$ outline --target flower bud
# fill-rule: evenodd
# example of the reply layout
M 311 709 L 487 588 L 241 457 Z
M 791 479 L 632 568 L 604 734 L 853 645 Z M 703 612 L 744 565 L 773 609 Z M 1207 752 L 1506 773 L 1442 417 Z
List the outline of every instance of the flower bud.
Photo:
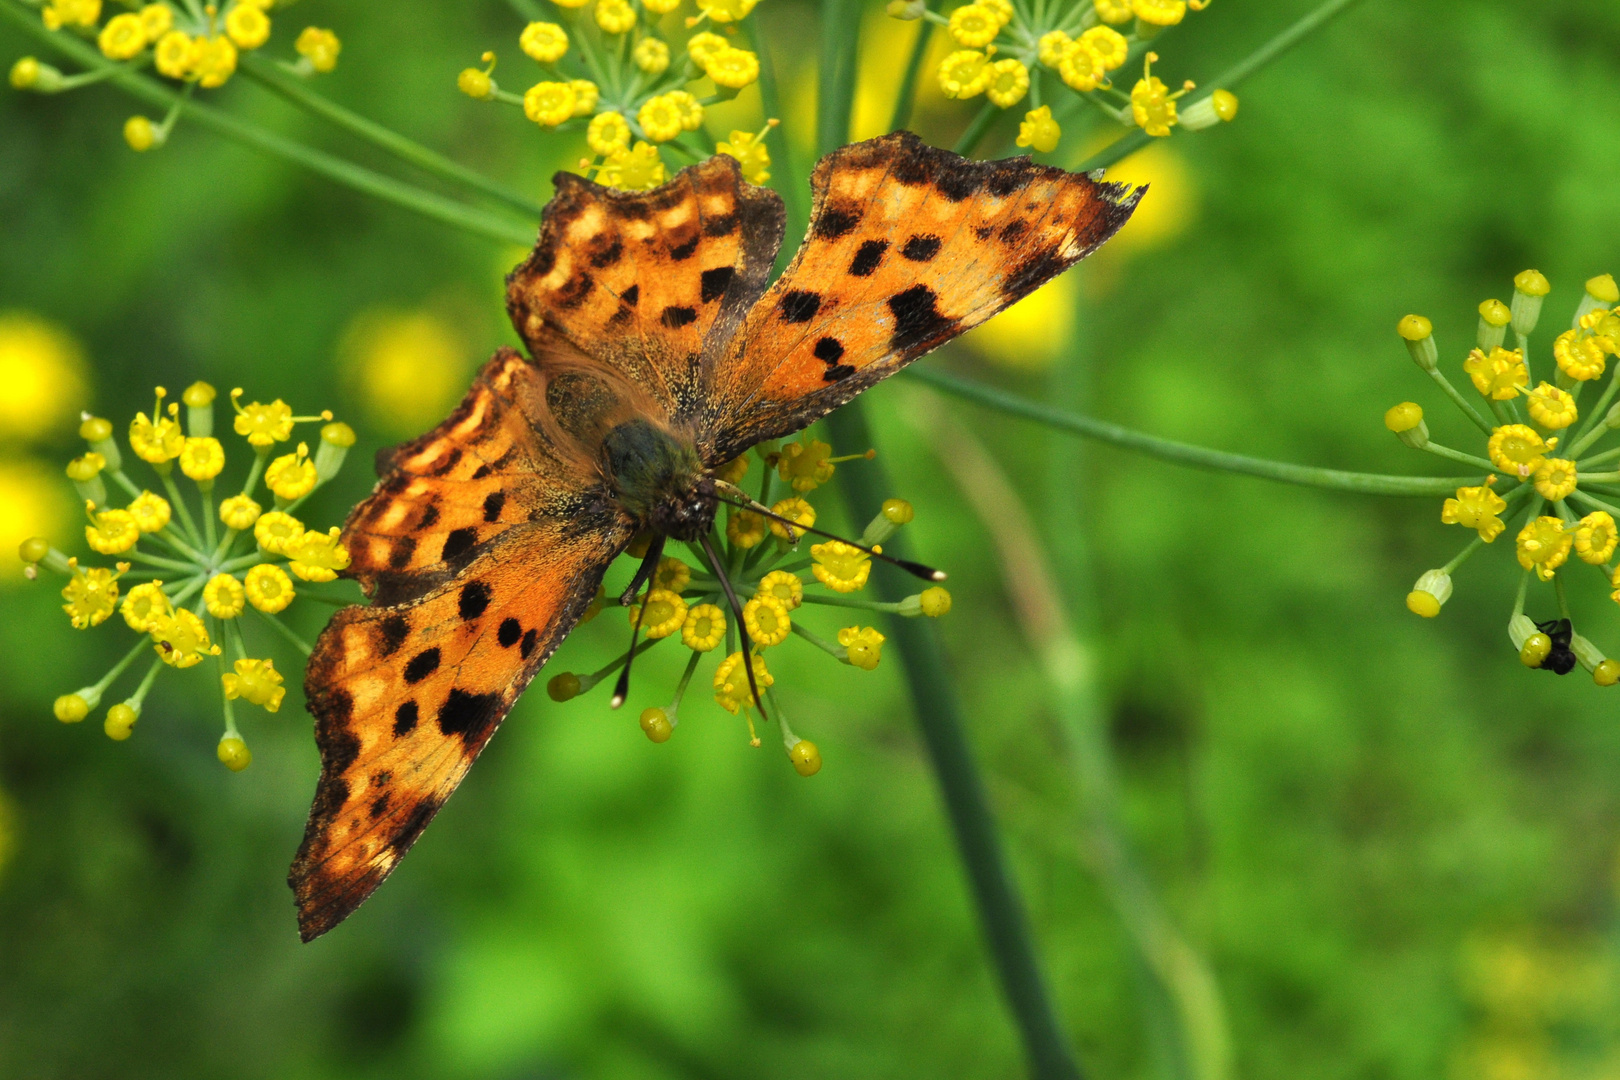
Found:
M 1238 98 L 1229 91 L 1217 89 L 1212 94 L 1193 103 L 1180 112 L 1178 119 L 1181 126 L 1186 130 L 1195 131 L 1211 127 L 1222 122 L 1230 122 L 1238 113 Z
M 903 525 L 908 523 L 914 519 L 914 510 L 911 504 L 904 500 L 890 498 L 883 503 L 880 513 L 869 522 L 859 541 L 863 546 L 870 547 L 886 542 Z
M 53 93 L 60 90 L 65 80 L 61 70 L 30 56 L 19 59 L 10 70 L 10 85 L 17 90 L 30 90 L 40 93 Z
M 1550 290 L 1550 285 L 1546 277 L 1536 270 L 1525 270 L 1514 278 L 1515 291 L 1511 304 L 1511 326 L 1517 335 L 1529 335 L 1537 324 L 1544 299 Z
M 490 74 L 475 68 L 466 68 L 461 71 L 457 79 L 457 88 L 466 95 L 477 100 L 486 100 L 492 97 L 497 87 Z
M 50 550 L 49 542 L 44 537 L 32 537 L 23 541 L 19 548 L 19 555 L 24 563 L 35 564 L 46 558 Z
M 664 709 L 655 707 L 644 710 L 640 717 L 640 726 L 650 740 L 656 743 L 666 742 L 672 735 L 673 727 Z
M 886 9 L 888 15 L 893 18 L 908 21 L 913 21 L 923 18 L 926 10 L 925 0 L 890 0 Z
M 90 449 L 101 455 L 105 463 L 105 468 L 115 471 L 121 469 L 121 454 L 113 437 L 113 428 L 110 421 L 84 413 L 78 434 L 90 444 Z
M 162 127 L 153 124 L 150 119 L 138 114 L 128 118 L 123 127 L 123 135 L 127 144 L 134 152 L 145 152 L 166 142 L 166 133 Z
M 107 497 L 105 484 L 100 474 L 105 464 L 104 458 L 93 450 L 69 463 L 65 470 L 67 477 L 73 482 L 81 500 L 86 500 L 98 506 L 105 505 Z
M 1421 576 L 1407 598 L 1407 607 L 1414 613 L 1425 618 L 1433 618 L 1439 614 L 1442 607 L 1452 594 L 1452 583 L 1450 575 L 1441 570 L 1429 570 Z
M 896 613 L 904 617 L 927 616 L 933 618 L 937 618 L 951 611 L 952 601 L 950 593 L 942 587 L 934 586 L 920 593 L 909 596 L 900 601 Z
M 1432 339 L 1432 323 L 1424 316 L 1409 314 L 1401 319 L 1397 328 L 1398 333 L 1405 341 L 1415 363 L 1426 371 L 1432 371 L 1436 368 L 1438 356 L 1437 348 Z
M 1611 407 L 1605 415 L 1604 422 L 1605 426 L 1611 429 L 1620 428 L 1620 403 Z
M 320 441 L 314 460 L 317 477 L 323 484 L 338 473 L 349 450 L 356 442 L 356 434 L 350 426 L 341 422 L 331 422 L 322 427 Z
M 1589 279 L 1585 284 L 1585 290 L 1575 313 L 1572 323 L 1572 328 L 1581 329 L 1581 319 L 1595 309 L 1611 307 L 1620 302 L 1620 288 L 1611 274 L 1605 274 Z
M 252 753 L 239 736 L 224 735 L 217 746 L 217 759 L 233 772 L 241 772 L 252 763 Z
M 1387 410 L 1384 417 L 1385 426 L 1399 437 L 1403 443 L 1414 448 L 1422 448 L 1427 444 L 1429 435 L 1421 407 L 1415 403 L 1403 402 Z
M 1593 670 L 1593 678 L 1595 683 L 1600 686 L 1611 686 L 1620 681 L 1620 662 L 1613 659 L 1603 659 Z
M 552 678 L 547 684 L 547 693 L 554 701 L 561 702 L 569 700 L 581 693 L 581 681 L 575 673 L 565 672 Z
M 206 382 L 198 381 L 186 388 L 180 397 L 187 408 L 187 434 L 193 437 L 203 438 L 212 436 L 213 426 L 213 403 L 217 395 L 216 389 Z
M 139 716 L 139 710 L 126 702 L 110 707 L 104 722 L 104 732 L 110 738 L 116 741 L 125 741 L 131 736 L 133 727 Z
M 795 770 L 802 776 L 807 777 L 817 774 L 822 766 L 822 760 L 817 746 L 809 740 L 800 739 L 787 751 Z
M 1505 338 L 1506 328 L 1511 320 L 1511 312 L 1507 305 L 1498 300 L 1490 299 L 1481 303 L 1478 309 L 1480 317 L 1476 339 L 1478 347 L 1488 355 L 1496 348 L 1501 347 Z
M 59 721 L 65 724 L 82 722 L 99 700 L 99 695 L 90 687 L 73 694 L 56 697 L 53 707 L 54 714 Z

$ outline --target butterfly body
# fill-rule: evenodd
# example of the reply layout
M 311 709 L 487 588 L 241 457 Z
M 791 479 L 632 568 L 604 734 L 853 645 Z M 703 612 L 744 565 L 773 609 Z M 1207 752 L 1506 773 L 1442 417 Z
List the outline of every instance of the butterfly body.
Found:
M 508 278 L 507 307 L 528 355 L 503 347 L 481 370 L 467 396 L 444 424 L 378 458 L 379 484 L 345 524 L 343 540 L 369 605 L 340 609 L 317 642 L 304 683 L 323 765 L 306 832 L 289 876 L 305 941 L 344 920 L 385 879 L 456 787 L 507 712 L 596 595 L 608 566 L 639 532 L 701 542 L 713 526 L 717 505 L 713 470 L 755 445 L 799 430 L 895 371 L 1015 302 L 1095 249 L 1127 220 L 1142 192 L 1018 159 L 973 163 L 902 132 L 839 149 L 816 165 L 806 240 L 778 281 L 769 282 L 786 219 L 778 195 L 743 181 L 736 160 L 722 155 L 687 168 L 652 192 L 622 192 L 560 173 L 533 252 Z

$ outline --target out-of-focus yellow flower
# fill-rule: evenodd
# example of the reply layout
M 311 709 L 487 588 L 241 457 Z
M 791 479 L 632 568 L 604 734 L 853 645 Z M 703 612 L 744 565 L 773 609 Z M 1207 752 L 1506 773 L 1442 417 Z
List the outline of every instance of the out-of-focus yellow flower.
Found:
M 1491 489 L 1495 479 L 1494 474 L 1482 485 L 1475 487 L 1462 487 L 1457 490 L 1456 497 L 1445 500 L 1441 516 L 1442 523 L 1457 524 L 1477 530 L 1480 537 L 1487 543 L 1492 542 L 1505 529 L 1505 524 L 1498 515 L 1506 508 L 1506 502 Z
M 1060 30 L 1052 30 L 1042 35 L 1037 42 L 1037 54 L 1039 62 L 1046 67 L 1055 69 L 1061 61 L 1062 56 L 1072 41 L 1068 34 Z
M 1027 112 L 1025 118 L 1021 124 L 1016 141 L 1016 146 L 1030 148 L 1041 153 L 1049 153 L 1055 150 L 1061 137 L 1061 129 L 1052 116 L 1050 106 L 1042 106 L 1038 109 Z
M 706 73 L 717 86 L 733 89 L 741 89 L 758 80 L 760 70 L 757 55 L 749 51 L 727 46 L 710 53 L 703 67 Z
M 984 92 L 992 78 L 991 66 L 985 54 L 976 50 L 959 50 L 945 57 L 938 70 L 939 85 L 946 97 L 956 99 L 967 99 Z
M 1541 581 L 1550 580 L 1567 559 L 1572 546 L 1573 536 L 1563 530 L 1562 522 L 1556 517 L 1542 516 L 1526 524 L 1517 536 L 1516 551 L 1519 563 L 1526 570 L 1533 569 Z
M 335 68 L 342 46 L 336 34 L 329 30 L 308 26 L 300 34 L 295 43 L 295 50 L 308 61 L 310 65 L 316 72 L 327 73 Z
M 262 8 L 256 4 L 238 2 L 225 18 L 226 33 L 235 45 L 244 50 L 254 50 L 265 44 L 271 34 L 271 21 Z
M 171 28 L 173 23 L 173 10 L 165 3 L 149 3 L 142 7 L 139 12 L 144 36 L 148 43 L 158 42 Z
M 1185 16 L 1187 5 L 1185 0 L 1130 0 L 1130 7 L 1135 16 L 1144 23 L 1156 26 L 1169 26 L 1179 24 Z
M 59 326 L 26 311 L 0 312 L 0 388 L 0 439 L 32 440 L 50 433 L 76 414 L 85 398 L 84 358 L 76 340 Z
M 0 458 L 0 543 L 5 551 L 16 551 L 21 543 L 29 537 L 55 535 L 67 528 L 72 514 L 76 513 L 58 478 L 42 464 L 34 460 Z M 0 584 L 14 584 L 24 580 L 22 561 L 9 560 L 8 565 L 0 566 Z
M 758 0 L 697 0 L 698 7 L 708 18 L 718 23 L 734 22 L 745 18 L 757 4 Z
M 303 537 L 306 528 L 295 517 L 282 511 L 272 511 L 259 516 L 253 524 L 255 539 L 259 547 L 267 553 L 287 556 L 292 545 Z
M 220 520 L 229 528 L 241 531 L 254 527 L 262 509 L 259 504 L 246 495 L 236 495 L 221 501 L 219 512 Z
M 186 79 L 192 71 L 195 55 L 193 40 L 189 34 L 179 30 L 170 30 L 158 40 L 154 53 L 154 65 L 160 74 L 172 79 Z
M 1100 60 L 1106 71 L 1116 70 L 1124 64 L 1128 58 L 1128 44 L 1125 37 L 1107 25 L 1094 27 L 1082 33 L 1080 40 L 1088 44 Z
M 979 4 L 969 3 L 956 8 L 949 17 L 948 28 L 950 35 L 962 46 L 969 49 L 980 49 L 989 44 L 999 35 L 1002 24 L 993 11 Z
M 705 68 L 711 56 L 720 49 L 729 47 L 729 42 L 721 35 L 704 30 L 692 36 L 687 43 L 687 51 L 694 64 L 701 69 Z
M 991 66 L 991 77 L 985 91 L 987 98 L 999 108 L 1010 108 L 1024 98 L 1029 89 L 1030 77 L 1028 70 L 1022 62 L 1016 59 L 1009 58 L 994 62 Z
M 139 14 L 125 13 L 115 16 L 106 23 L 98 36 L 97 44 L 102 53 L 110 59 L 118 61 L 129 60 L 143 51 L 148 41 Z
M 126 508 L 142 534 L 159 532 L 169 524 L 172 514 L 171 506 L 166 499 L 149 491 L 143 491 Z
M 449 411 L 465 386 L 467 374 L 466 346 L 448 320 L 430 312 L 378 308 L 361 313 L 352 321 L 340 340 L 339 361 L 351 399 L 363 407 L 372 425 L 391 434 L 415 433 L 433 425 Z
M 314 463 L 309 459 L 307 443 L 300 442 L 293 454 L 284 455 L 273 460 L 265 471 L 265 483 L 279 499 L 290 501 L 300 498 L 314 489 L 317 479 Z
M 837 635 L 838 644 L 845 646 L 850 664 L 867 671 L 873 670 L 878 666 L 881 656 L 881 647 L 886 638 L 873 627 L 856 627 L 842 628 Z
M 285 694 L 282 676 L 275 669 L 271 659 L 261 660 L 244 658 L 234 661 L 234 672 L 222 674 L 221 678 L 226 698 L 233 700 L 239 698 L 263 707 L 271 713 L 277 712 Z
M 754 184 L 765 184 L 770 178 L 771 161 L 763 133 L 754 133 L 732 130 L 728 141 L 719 142 L 716 152 L 734 157 L 739 161 L 744 178 Z
M 99 20 L 102 5 L 100 0 L 49 0 L 42 11 L 42 20 L 47 29 L 56 30 L 66 26 L 94 27 Z
M 594 116 L 587 128 L 586 140 L 589 148 L 596 154 L 604 157 L 628 148 L 630 142 L 631 134 L 628 123 L 621 114 L 615 111 L 605 111 Z
M 205 37 L 194 40 L 190 73 L 201 88 L 212 89 L 224 85 L 236 71 L 238 60 L 238 51 L 234 43 L 226 36 Z
M 669 67 L 671 56 L 668 44 L 656 38 L 648 37 L 639 41 L 632 51 L 632 60 L 641 71 L 653 76 L 660 75 Z
M 1117 25 L 1129 22 L 1136 17 L 1129 0 L 1094 0 L 1094 9 L 1099 19 L 1106 23 Z
M 567 52 L 569 41 L 566 31 L 558 24 L 538 21 L 529 23 L 520 36 L 520 47 L 524 53 L 540 63 L 551 64 L 561 59 Z
M 626 0 L 598 0 L 594 15 L 596 23 L 605 34 L 616 35 L 626 33 L 634 27 L 636 22 L 636 11 Z
M 337 574 L 351 565 L 348 550 L 339 542 L 340 529 L 334 526 L 326 533 L 309 530 L 285 545 L 292 572 L 305 581 L 324 582 L 334 580 Z
M 1495 428 L 1487 443 L 1488 457 L 1497 468 L 1526 480 L 1540 465 L 1545 455 L 1555 449 L 1558 438 L 1544 440 L 1534 429 L 1522 424 L 1510 424 Z
M 626 190 L 648 190 L 662 184 L 666 178 L 665 166 L 654 144 L 638 140 L 629 150 L 617 150 L 607 156 L 607 160 L 599 172 L 599 181 L 606 185 Z
M 523 104 L 525 115 L 536 124 L 554 127 L 572 118 L 576 99 L 572 86 L 567 82 L 543 81 L 529 88 L 524 95 Z

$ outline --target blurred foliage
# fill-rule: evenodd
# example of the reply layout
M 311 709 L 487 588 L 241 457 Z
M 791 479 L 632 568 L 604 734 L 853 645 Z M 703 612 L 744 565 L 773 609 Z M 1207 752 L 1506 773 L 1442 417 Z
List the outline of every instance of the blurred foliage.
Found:
M 298 841 L 317 765 L 305 715 L 294 700 L 257 730 L 254 768 L 233 776 L 214 761 L 214 709 L 159 685 L 136 737 L 122 744 L 50 719 L 52 697 L 96 677 L 117 646 L 69 630 L 54 592 L 6 570 L 0 604 L 0 783 L 12 808 L 0 839 L 0 1075 L 20 1077 L 1003 1077 L 1020 1068 L 893 665 L 862 673 L 784 654 L 775 672 L 828 765 L 807 782 L 711 707 L 658 747 L 601 695 L 559 706 L 532 692 L 402 869 L 353 920 L 310 947 L 298 945 L 283 871 Z M 1500 551 L 1469 562 L 1441 619 L 1415 620 L 1401 602 L 1414 577 L 1461 546 L 1432 501 L 1351 498 L 1192 472 L 1096 449 L 1072 485 L 1083 493 L 1100 606 L 1102 662 L 1131 838 L 1171 908 L 1220 977 L 1242 1077 L 1527 1080 L 1620 1075 L 1614 1005 L 1620 737 L 1613 694 L 1518 666 L 1504 633 L 1517 571 Z M 1266 456 L 1387 473 L 1418 469 L 1379 421 L 1385 407 L 1422 389 L 1392 329 L 1409 309 L 1431 316 L 1444 358 L 1459 363 L 1473 336 L 1474 306 L 1532 265 L 1554 281 L 1547 317 L 1563 319 L 1585 278 L 1620 265 L 1620 11 L 1603 0 L 1368 1 L 1245 86 L 1238 122 L 1164 147 L 1185 183 L 1185 218 L 1156 244 L 1122 244 L 1076 272 L 1071 349 L 1083 350 L 1096 414 L 1163 434 Z M 55 98 L 0 93 L 0 306 L 69 329 L 89 358 L 85 407 L 127 417 L 161 384 L 203 379 L 355 421 L 365 452 L 405 434 L 362 375 L 379 344 L 353 336 L 369 310 L 447 325 L 435 379 L 463 378 L 496 344 L 509 341 L 496 273 L 517 258 L 182 126 L 159 153 L 131 155 L 117 134 L 132 104 L 101 87 Z M 1063 1014 L 1094 1077 L 1158 1077 L 1137 961 L 1087 866 L 1044 686 L 1016 628 L 986 535 L 902 411 L 910 389 L 897 381 L 868 395 L 887 464 L 918 508 L 915 549 L 951 571 L 956 607 L 943 626 Z M 299 17 L 341 30 L 344 58 L 324 88 L 340 101 L 545 198 L 548 174 L 580 153 L 454 93 L 454 73 L 520 24 L 501 4 L 304 2 Z M 0 524 L 76 530 L 44 484 L 76 450 L 70 429 L 28 414 L 0 452 Z M 1217 3 L 1176 41 L 1177 76 L 1215 73 L 1308 5 Z M 778 50 L 790 126 L 808 128 L 816 12 L 771 0 L 757 12 Z M 1049 436 L 1025 424 L 957 405 L 1042 512 Z M 278 130 L 375 158 L 241 79 L 215 99 Z M 927 361 L 1042 396 L 1042 365 L 999 362 L 988 339 Z M 557 665 L 586 670 L 618 646 L 622 623 L 600 619 L 563 647 Z M 310 517 L 336 520 L 369 486 L 357 468 L 315 498 Z M 1620 641 L 1620 619 L 1596 593 L 1573 598 L 1593 640 Z M 924 96 L 919 127 L 948 145 L 967 114 Z M 1434 393 L 1420 397 L 1440 438 L 1463 428 Z M 676 677 L 653 652 L 643 686 L 663 689 Z M 34 48 L 0 27 L 0 58 Z

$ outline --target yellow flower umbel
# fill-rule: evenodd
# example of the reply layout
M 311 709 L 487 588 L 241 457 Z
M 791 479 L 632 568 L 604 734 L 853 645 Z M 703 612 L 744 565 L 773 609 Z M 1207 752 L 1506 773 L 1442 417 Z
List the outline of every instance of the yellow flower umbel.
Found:
M 39 537 L 26 541 L 19 552 L 34 577 L 39 565 L 67 576 L 63 607 L 75 629 L 97 627 L 118 610 L 129 629 L 141 637 L 99 682 L 57 699 L 56 716 L 68 723 L 84 719 L 129 667 L 146 657 L 146 673 L 129 697 L 109 705 L 104 732 L 118 742 L 131 737 L 146 696 L 160 672 L 216 662 L 225 723 L 219 759 L 236 772 L 252 760 L 235 722 L 234 702 L 240 699 L 276 712 L 285 692 L 272 660 L 249 658 L 246 623 L 258 622 L 268 644 L 298 635 L 277 618 L 296 598 L 292 575 L 311 582 L 329 582 L 350 564 L 338 530 L 309 530 L 292 513 L 309 494 L 336 474 L 355 436 L 345 424 L 330 422 L 330 414 L 296 417 L 284 402 L 240 404 L 241 390 L 232 393 L 236 433 L 244 437 L 252 459 L 243 484 L 229 494 L 215 494 L 227 463 L 225 448 L 215 434 L 214 389 L 198 382 L 166 407 L 162 388 L 151 416 L 140 412 L 129 429 L 129 457 L 118 447 L 110 421 L 85 415 L 80 431 L 90 448 L 68 467 L 69 478 L 86 501 L 85 544 L 97 554 L 121 556 L 115 568 L 82 566 Z M 293 453 L 272 457 L 275 446 L 290 439 L 297 423 L 323 421 L 317 452 L 300 442 Z M 142 489 L 123 469 L 131 459 L 146 462 L 164 494 Z M 253 496 L 261 481 L 273 492 L 278 509 L 265 514 Z M 119 578 L 139 563 L 143 580 L 120 597 Z M 108 505 L 111 491 L 130 497 L 124 508 Z M 196 486 L 189 496 L 179 486 L 181 476 Z
M 1426 617 L 1438 616 L 1452 589 L 1452 575 L 1481 545 L 1491 543 L 1511 525 L 1515 526 L 1514 555 L 1523 572 L 1509 626 L 1509 638 L 1525 666 L 1562 674 L 1584 665 L 1600 686 L 1620 684 L 1620 662 L 1606 658 L 1591 641 L 1575 631 L 1565 578 L 1567 568 L 1584 564 L 1599 568 L 1603 590 L 1620 603 L 1620 569 L 1615 560 L 1620 533 L 1620 447 L 1602 449 L 1602 441 L 1620 426 L 1620 377 L 1607 363 L 1620 337 L 1620 290 L 1606 274 L 1590 279 L 1569 324 L 1538 357 L 1530 345 L 1551 288 L 1545 276 L 1531 269 L 1516 276 L 1511 304 L 1490 298 L 1479 305 L 1475 344 L 1455 369 L 1443 360 L 1429 319 L 1414 314 L 1401 319 L 1397 329 L 1412 359 L 1459 409 L 1482 442 L 1473 454 L 1436 442 L 1418 404 L 1405 401 L 1386 412 L 1385 425 L 1406 445 L 1485 472 L 1479 483 L 1460 485 L 1441 507 L 1441 521 L 1475 530 L 1478 536 L 1442 568 L 1425 572 L 1407 599 L 1409 609 Z M 1553 584 L 1558 617 L 1536 622 L 1524 613 L 1536 582 Z M 1466 394 L 1447 370 L 1466 375 L 1474 394 Z M 1536 373 L 1550 374 L 1552 381 L 1535 381 Z
M 652 564 L 649 536 L 632 544 L 626 558 L 638 560 L 637 587 L 650 574 L 649 590 L 627 605 L 627 626 L 632 629 L 636 655 L 666 640 L 678 640 L 687 661 L 671 701 L 639 712 L 641 730 L 655 743 L 669 741 L 679 724 L 686 694 L 706 653 L 719 657 L 710 681 L 715 701 L 726 712 L 744 717 L 751 745 L 761 745 L 753 712 L 776 724 L 789 760 L 801 775 L 813 775 L 821 766 L 820 749 L 792 732 L 777 697 L 768 655 L 794 637 L 847 666 L 870 672 L 879 665 L 884 636 L 875 626 L 843 626 L 824 638 L 805 615 L 816 607 L 850 608 L 902 617 L 941 617 L 951 609 L 950 593 L 936 585 L 892 603 L 859 597 L 884 544 L 915 515 L 909 502 L 888 499 L 857 540 L 807 544 L 805 531 L 817 527 L 817 512 L 809 496 L 832 477 L 838 462 L 871 458 L 871 452 L 835 458 L 829 445 L 807 435 L 785 445 L 769 443 L 712 470 L 711 477 L 727 506 L 704 541 L 687 545 L 693 561 L 672 553 L 673 541 Z M 567 702 L 619 672 L 615 705 L 629 692 L 627 651 L 593 674 L 563 672 L 550 678 L 546 690 L 553 700 Z M 750 667 L 763 702 L 756 702 L 747 680 Z M 919 577 L 933 573 L 915 564 L 904 564 Z M 715 553 L 711 563 L 703 544 Z

